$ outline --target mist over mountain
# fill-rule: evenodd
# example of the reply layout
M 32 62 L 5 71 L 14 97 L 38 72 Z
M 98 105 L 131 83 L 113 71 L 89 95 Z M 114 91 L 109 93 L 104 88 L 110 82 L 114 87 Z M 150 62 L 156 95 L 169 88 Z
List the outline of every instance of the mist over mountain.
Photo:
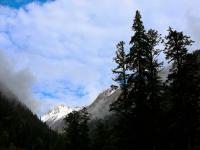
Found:
M 5 54 L 1 51 L 0 52 L 0 90 L 8 97 L 14 98 L 13 97 L 17 98 L 20 102 L 24 104 L 35 113 L 38 111 L 39 103 L 34 97 L 33 95 L 32 88 L 34 81 L 35 80 L 31 73 L 30 73 L 28 69 L 19 70 L 15 69 L 14 65 L 8 60 Z
M 120 89 L 116 89 L 110 88 L 100 93 L 94 101 L 88 106 L 86 108 L 88 112 L 90 117 L 90 121 L 102 119 L 103 120 L 113 114 L 113 112 L 110 112 L 110 104 L 111 104 L 117 100 L 121 92 L 120 93 Z M 64 130 L 65 125 L 64 118 L 71 112 L 75 110 L 77 111 L 82 109 L 80 108 L 72 108 L 65 106 L 62 104 L 57 106 L 56 106 L 48 112 L 41 117 L 41 120 L 47 124 L 50 128 L 54 130 L 62 133 Z

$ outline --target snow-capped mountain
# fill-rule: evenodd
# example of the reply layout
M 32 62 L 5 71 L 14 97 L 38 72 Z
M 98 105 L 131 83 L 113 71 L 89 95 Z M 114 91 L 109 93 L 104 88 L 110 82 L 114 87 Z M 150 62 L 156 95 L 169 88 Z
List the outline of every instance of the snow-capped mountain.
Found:
M 109 108 L 110 104 L 117 100 L 120 94 L 120 89 L 112 88 L 110 89 L 108 89 L 103 92 L 99 94 L 92 104 L 86 107 L 91 117 L 90 119 L 92 120 L 97 119 L 103 119 L 103 118 L 112 114 L 109 110 Z M 67 115 L 68 114 L 74 110 L 78 110 L 82 109 L 79 107 L 73 108 L 67 107 L 62 104 L 55 107 L 47 113 L 41 117 L 41 120 L 47 124 L 50 128 L 59 132 L 62 132 L 65 125 L 64 124 L 64 119 Z
M 64 120 L 63 120 L 67 114 L 68 114 L 74 110 L 78 110 L 80 108 L 75 108 L 73 109 L 69 107 L 67 107 L 62 104 L 60 105 L 59 105 L 55 107 L 51 110 L 46 113 L 46 114 L 41 117 L 41 120 L 47 124 L 48 126 L 54 130 L 56 130 L 60 132 L 64 126 Z
M 72 110 L 70 107 L 67 107 L 62 104 L 60 105 L 59 105 L 55 107 L 43 116 L 42 115 L 41 120 L 44 122 L 49 122 L 47 121 L 51 122 L 56 121 L 63 117 L 65 115 L 73 111 Z

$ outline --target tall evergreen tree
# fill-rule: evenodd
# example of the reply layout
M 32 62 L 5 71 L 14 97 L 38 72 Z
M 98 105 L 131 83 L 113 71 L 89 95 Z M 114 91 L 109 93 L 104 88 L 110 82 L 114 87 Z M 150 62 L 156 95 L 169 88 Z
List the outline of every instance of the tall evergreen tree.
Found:
M 118 83 L 122 93 L 121 94 L 118 100 L 112 104 L 111 105 L 111 110 L 120 111 L 124 111 L 126 106 L 127 106 L 128 85 L 127 84 L 128 78 L 129 76 L 127 72 L 127 57 L 124 48 L 125 43 L 122 41 L 117 44 L 116 58 L 115 56 L 114 59 L 114 60 L 117 65 L 117 66 L 112 72 L 117 75 L 116 76 L 113 80 Z
M 66 142 L 66 149 L 73 150 L 77 150 L 81 149 L 79 147 L 79 124 L 80 116 L 79 112 L 75 111 L 71 112 L 73 113 L 68 114 L 68 115 L 65 119 L 66 125 L 67 127 L 65 128 Z
M 134 99 L 134 103 L 131 105 L 134 105 L 135 104 L 137 108 L 141 109 L 145 108 L 143 106 L 145 102 L 146 96 L 146 83 L 147 79 L 148 63 L 149 63 L 148 60 L 149 54 L 150 56 L 148 49 L 148 41 L 145 29 L 144 28 L 143 21 L 142 23 L 140 12 L 138 11 L 137 10 L 132 28 L 133 32 L 134 30 L 134 34 L 131 38 L 131 40 L 130 42 L 131 46 L 130 51 L 128 55 L 128 61 L 130 73 L 129 84 L 131 84 L 133 88 L 132 87 L 130 98 L 131 99 L 135 98 Z
M 137 149 L 143 149 L 151 147 L 153 149 L 152 140 L 155 140 L 154 132 L 156 127 L 155 124 L 155 119 L 154 115 L 158 114 L 159 104 L 159 100 L 161 93 L 161 83 L 159 79 L 158 74 L 161 65 L 162 64 L 158 62 L 157 58 L 161 51 L 155 47 L 161 42 L 161 38 L 157 31 L 153 30 L 146 31 L 142 22 L 140 12 L 136 10 L 136 13 L 133 24 L 132 29 L 134 31 L 134 35 L 131 38 L 130 44 L 131 46 L 129 54 L 128 53 L 127 57 L 124 52 L 123 49 L 124 42 L 119 43 L 118 48 L 121 55 L 117 55 L 116 63 L 120 65 L 117 68 L 119 75 L 116 81 L 125 81 L 121 83 L 126 83 L 126 92 L 125 96 L 121 96 L 117 102 L 118 106 L 118 110 L 123 114 L 120 122 L 127 123 L 121 130 L 125 136 L 122 141 L 124 141 L 127 149 L 133 149 L 134 147 Z M 122 71 L 120 72 L 118 71 L 119 67 Z M 130 73 L 128 74 L 126 79 L 126 72 Z M 113 105 L 115 109 L 116 109 L 116 105 Z M 122 57 L 120 56 L 126 56 L 126 58 Z M 128 67 L 124 67 L 125 64 Z M 123 73 L 123 67 L 125 68 Z M 127 60 L 123 62 L 122 60 Z M 128 68 L 128 71 L 125 69 Z
M 142 149 L 144 145 L 142 141 L 144 141 L 144 128 L 145 130 L 144 123 L 145 125 L 144 120 L 145 114 L 144 112 L 145 104 L 147 96 L 147 86 L 149 61 L 150 51 L 148 51 L 149 46 L 148 43 L 148 38 L 142 22 L 140 12 L 136 10 L 136 13 L 133 24 L 132 29 L 134 31 L 134 35 L 131 37 L 131 41 L 130 42 L 131 46 L 129 54 L 127 56 L 126 60 L 128 71 L 130 74 L 130 76 L 128 76 L 127 85 L 128 85 L 126 99 L 124 99 L 120 100 L 121 96 L 117 102 L 118 102 L 118 110 L 123 113 L 119 113 L 124 117 L 121 118 L 119 122 L 126 124 L 122 127 L 121 131 L 123 132 L 124 138 L 121 140 L 126 148 L 127 149 L 133 149 L 135 146 Z
M 183 34 L 183 32 L 179 32 L 175 30 L 174 30 L 170 27 L 169 26 L 168 32 L 169 32 L 167 36 L 165 37 L 166 41 L 165 42 L 165 47 L 164 51 L 166 55 L 166 59 L 170 61 L 168 62 L 172 62 L 172 69 L 170 70 L 171 72 L 176 74 L 180 74 L 182 67 L 183 64 L 187 54 L 187 47 L 192 45 L 193 41 L 191 40 L 189 36 Z
M 157 114 L 160 110 L 159 106 L 159 102 L 161 97 L 161 82 L 158 75 L 162 63 L 158 63 L 158 57 L 161 51 L 157 47 L 160 42 L 161 42 L 161 38 L 160 34 L 156 31 L 151 29 L 147 33 L 141 20 L 141 14 L 137 10 L 132 28 L 134 32 L 130 42 L 131 46 L 129 56 L 129 69 L 132 73 L 130 77 L 129 82 L 132 86 L 131 91 L 129 95 L 129 99 L 133 102 L 132 108 L 133 112 L 133 116 L 135 116 L 134 123 L 136 125 L 135 130 L 136 138 L 135 136 L 136 142 L 136 149 L 156 149 L 156 131 L 158 118 Z
M 88 113 L 86 108 L 85 107 L 81 110 L 80 111 L 80 116 L 79 131 L 79 137 L 77 138 L 81 139 L 80 142 L 81 150 L 89 150 L 90 141 L 89 136 L 89 129 L 88 125 L 89 117 L 89 113 Z
M 162 65 L 163 63 L 158 61 L 158 58 L 161 52 L 161 50 L 157 47 L 161 42 L 162 39 L 160 34 L 156 31 L 151 29 L 145 34 L 147 34 L 148 42 L 149 59 L 148 66 L 148 95 L 149 103 L 153 110 L 154 109 L 160 109 L 158 105 L 161 97 L 161 82 L 160 78 L 158 74 L 161 70 Z
M 200 92 L 199 94 L 200 88 L 200 52 L 199 50 L 187 55 L 182 68 L 182 76 L 184 79 L 184 87 L 182 88 L 183 96 L 185 100 L 185 108 L 183 114 L 185 122 L 184 121 L 185 127 L 186 136 L 187 134 L 186 141 L 187 149 L 193 150 L 196 149 L 200 145 L 198 141 L 200 140 L 200 132 L 198 128 L 199 128 L 200 124 Z
M 159 120 L 161 116 L 161 108 L 160 108 L 162 92 L 162 83 L 160 78 L 158 74 L 161 70 L 162 64 L 163 63 L 158 61 L 158 57 L 159 57 L 161 51 L 158 47 L 158 46 L 161 42 L 162 39 L 160 34 L 156 31 L 152 29 L 151 29 L 145 34 L 147 35 L 148 47 L 149 54 L 147 67 L 148 72 L 147 81 L 147 90 L 146 88 L 147 96 L 145 106 L 147 110 L 146 111 L 145 117 L 146 121 L 145 122 L 149 125 L 145 127 L 147 128 L 145 137 L 146 136 L 148 136 L 149 140 L 149 149 L 157 149 L 159 144 L 158 142 L 159 140 L 159 136 L 158 129 L 160 124 Z
M 88 123 L 89 117 L 89 115 L 86 109 L 86 108 L 81 109 L 83 110 L 77 111 L 73 111 L 72 113 L 68 114 L 66 118 L 65 117 L 66 126 L 65 130 L 66 142 L 66 148 L 69 150 L 88 150 L 89 148 L 89 143 L 88 130 L 89 132 L 87 121 Z
M 119 83 L 121 89 L 125 92 L 127 89 L 127 80 L 128 76 L 127 71 L 127 58 L 124 48 L 125 43 L 122 41 L 120 41 L 117 45 L 116 57 L 114 57 L 114 60 L 118 66 L 114 69 L 113 68 L 113 73 L 116 74 L 116 78 L 112 79 L 115 81 Z
M 166 55 L 166 59 L 170 62 L 172 63 L 172 67 L 168 76 L 168 95 L 172 95 L 169 100 L 170 103 L 171 101 L 172 106 L 171 113 L 170 111 L 171 116 L 169 116 L 171 121 L 172 123 L 173 121 L 173 128 L 170 128 L 172 140 L 174 137 L 174 145 L 175 149 L 183 149 L 181 150 L 187 149 L 187 131 L 189 127 L 185 120 L 190 112 L 184 113 L 187 109 L 186 103 L 188 102 L 188 98 L 187 100 L 183 93 L 184 91 L 186 81 L 187 82 L 183 74 L 185 74 L 184 69 L 183 71 L 183 66 L 186 60 L 187 52 L 187 47 L 191 45 L 193 41 L 191 40 L 189 36 L 184 35 L 183 32 L 179 32 L 170 28 L 169 28 L 168 32 L 169 32 L 167 36 L 165 38 L 165 49 L 164 51 Z

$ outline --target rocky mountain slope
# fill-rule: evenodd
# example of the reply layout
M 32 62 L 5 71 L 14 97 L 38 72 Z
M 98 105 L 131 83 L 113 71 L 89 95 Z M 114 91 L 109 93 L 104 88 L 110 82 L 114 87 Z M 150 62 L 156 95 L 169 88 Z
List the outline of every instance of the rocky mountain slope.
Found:
M 110 104 L 117 100 L 120 94 L 120 89 L 110 88 L 112 89 L 108 89 L 103 92 L 99 94 L 92 104 L 86 107 L 91 117 L 90 119 L 92 120 L 97 119 L 102 119 L 112 114 L 113 113 L 109 111 L 109 108 Z M 68 114 L 74 110 L 78 110 L 82 108 L 73 108 L 67 107 L 63 105 L 60 105 L 55 107 L 47 113 L 41 117 L 41 120 L 47 124 L 50 128 L 59 132 L 62 132 L 64 127 L 64 119 L 66 116 Z

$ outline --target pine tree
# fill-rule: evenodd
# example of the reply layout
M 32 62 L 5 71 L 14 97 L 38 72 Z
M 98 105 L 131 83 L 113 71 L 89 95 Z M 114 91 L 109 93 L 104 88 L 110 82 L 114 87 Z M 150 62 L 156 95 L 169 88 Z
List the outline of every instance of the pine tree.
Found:
M 96 122 L 95 123 L 95 128 L 92 135 L 92 150 L 105 150 L 106 144 L 106 142 L 107 144 L 109 140 L 108 137 L 109 137 L 104 123 L 100 120 Z
M 123 112 L 125 109 L 126 105 L 127 106 L 126 102 L 127 104 L 128 87 L 127 83 L 129 75 L 128 76 L 127 69 L 127 57 L 124 48 L 125 43 L 122 41 L 117 44 L 117 45 L 116 57 L 114 57 L 114 60 L 117 65 L 117 66 L 112 72 L 117 75 L 116 76 L 113 80 L 119 84 L 121 90 L 121 94 L 117 101 L 115 101 L 112 105 L 111 103 L 110 110 L 120 111 Z
M 159 75 L 158 77 L 158 73 L 162 70 L 161 69 L 163 63 L 158 61 L 158 57 L 160 56 L 161 50 L 157 47 L 161 42 L 162 39 L 160 34 L 156 31 L 151 29 L 146 33 L 147 35 L 148 40 L 149 48 L 148 46 L 149 55 L 148 72 L 148 94 L 150 106 L 155 110 L 156 109 L 160 109 L 158 105 L 159 105 L 159 99 L 161 98 L 161 94 L 162 84 Z
M 146 97 L 146 86 L 147 76 L 148 66 L 147 66 L 149 62 L 148 61 L 149 54 L 148 47 L 148 41 L 145 29 L 144 28 L 143 21 L 142 23 L 140 12 L 136 10 L 136 14 L 132 28 L 133 32 L 134 30 L 134 34 L 131 38 L 131 40 L 130 42 L 131 46 L 130 51 L 128 55 L 128 61 L 130 73 L 129 84 L 133 86 L 130 97 L 132 100 L 134 96 L 134 100 L 132 102 L 132 106 L 130 107 L 134 107 L 135 104 L 137 108 L 142 109 L 144 108 L 144 105 Z
M 135 132 L 133 131 L 133 135 L 135 134 L 135 140 L 136 149 L 156 149 L 156 139 L 158 138 L 156 135 L 156 131 L 158 119 L 158 114 L 160 110 L 159 106 L 161 95 L 161 82 L 159 78 L 158 73 L 162 64 L 158 62 L 158 57 L 161 51 L 157 47 L 160 42 L 161 42 L 161 38 L 160 34 L 156 31 L 151 29 L 147 33 L 141 20 L 141 14 L 137 10 L 132 28 L 134 32 L 130 42 L 131 46 L 129 54 L 128 53 L 130 75 L 129 82 L 132 86 L 131 90 L 129 94 L 129 99 L 133 102 L 131 107 L 133 114 L 132 116 L 135 116 L 135 119 L 133 119 L 135 126 Z
M 190 112 L 186 113 L 187 107 L 186 105 L 188 101 L 184 95 L 184 93 L 185 83 L 188 82 L 184 76 L 185 73 L 183 69 L 183 66 L 186 60 L 187 54 L 187 47 L 191 45 L 193 41 L 191 40 L 189 36 L 184 35 L 183 32 L 179 32 L 170 28 L 169 27 L 169 32 L 167 36 L 165 38 L 165 49 L 164 51 L 166 55 L 166 59 L 170 62 L 172 63 L 172 67 L 168 76 L 168 83 L 167 81 L 168 89 L 168 95 L 172 95 L 171 97 L 169 96 L 169 102 L 171 102 L 172 106 L 170 114 L 171 114 L 170 118 L 169 118 L 173 124 L 173 128 L 169 129 L 171 133 L 171 138 L 174 138 L 174 145 L 175 149 L 183 149 L 181 150 L 187 149 L 187 131 L 189 127 L 185 120 Z
M 67 127 L 65 128 L 66 140 L 66 148 L 70 150 L 80 150 L 79 145 L 79 125 L 80 115 L 78 111 L 73 111 L 72 113 L 68 114 L 66 118 L 65 119 L 66 125 Z
M 183 64 L 182 71 L 183 72 L 182 76 L 184 79 L 184 87 L 181 89 L 183 90 L 182 93 L 185 100 L 184 118 L 185 122 L 185 131 L 187 136 L 186 139 L 187 148 L 193 150 L 198 148 L 196 147 L 199 147 L 200 133 L 199 129 L 198 129 L 200 125 L 200 99 L 200 92 L 199 94 L 200 88 L 200 60 L 199 62 L 200 56 L 200 51 L 196 51 L 191 54 L 188 54 Z
M 122 41 L 117 44 L 116 58 L 115 56 L 114 60 L 118 65 L 114 70 L 113 68 L 113 73 L 116 74 L 116 78 L 113 79 L 114 81 L 119 83 L 121 89 L 125 92 L 127 89 L 127 80 L 128 76 L 127 71 L 127 62 L 126 58 L 127 58 L 124 48 L 125 43 Z
M 161 84 L 158 75 L 159 69 L 162 64 L 158 62 L 157 58 L 160 52 L 156 47 L 160 42 L 161 38 L 157 31 L 152 30 L 146 31 L 142 22 L 140 12 L 137 10 L 132 28 L 134 34 L 131 38 L 130 44 L 131 46 L 129 54 L 126 56 L 124 52 L 123 42 L 120 42 L 118 45 L 117 57 L 115 59 L 116 63 L 119 64 L 114 72 L 119 74 L 115 80 L 123 84 L 120 84 L 122 88 L 126 87 L 126 92 L 125 96 L 122 95 L 117 102 L 118 105 L 117 110 L 123 115 L 119 122 L 126 122 L 126 125 L 122 127 L 123 135 L 125 135 L 123 139 L 126 149 L 133 149 L 134 147 L 137 149 L 154 148 L 151 141 L 155 139 L 152 132 L 155 128 L 155 119 L 153 116 L 158 112 L 158 108 L 161 88 Z M 116 110 L 116 105 L 113 105 L 115 110 Z M 128 71 L 129 75 L 126 74 Z M 117 69 L 121 69 L 120 71 Z
M 159 136 L 158 129 L 160 125 L 159 121 L 161 113 L 161 109 L 160 107 L 162 95 L 162 83 L 160 78 L 158 74 L 161 70 L 162 64 L 163 63 L 158 61 L 158 58 L 161 52 L 161 51 L 158 47 L 158 46 L 161 42 L 162 39 L 160 34 L 156 31 L 152 29 L 151 29 L 145 34 L 147 35 L 148 43 L 148 48 L 149 54 L 148 61 L 148 72 L 147 91 L 147 100 L 146 104 L 147 106 L 146 121 L 148 125 L 146 128 L 148 128 L 148 130 L 146 130 L 146 134 L 149 138 L 149 149 L 157 149 L 159 142 L 158 144 Z
M 81 110 L 80 111 L 80 116 L 79 131 L 79 137 L 77 137 L 81 139 L 80 142 L 81 150 L 89 150 L 89 148 L 90 142 L 88 133 L 89 133 L 88 123 L 89 119 L 89 113 L 88 113 L 86 108 L 85 107 Z
M 147 105 L 148 89 L 149 66 L 149 60 L 151 52 L 150 52 L 149 48 L 148 37 L 142 21 L 141 16 L 139 11 L 136 11 L 136 16 L 135 14 L 134 22 L 132 28 L 134 34 L 131 38 L 130 44 L 131 46 L 128 56 L 127 61 L 128 59 L 128 67 L 130 74 L 130 76 L 128 80 L 129 89 L 128 98 L 128 106 L 125 111 L 129 114 L 125 116 L 127 121 L 128 121 L 125 133 L 128 138 L 127 145 L 130 145 L 126 148 L 129 149 L 146 149 L 149 145 L 149 141 L 148 143 L 149 138 L 147 132 L 148 134 L 148 129 L 146 125 L 147 122 L 148 124 L 147 117 Z
M 81 109 L 83 110 L 77 111 L 73 111 L 72 113 L 68 114 L 66 118 L 65 119 L 66 125 L 67 127 L 65 128 L 66 144 L 66 148 L 70 150 L 88 150 L 89 148 L 89 143 L 90 145 L 88 134 L 89 128 L 87 123 L 89 119 L 89 115 L 86 108 Z
M 166 59 L 170 61 L 168 62 L 172 62 L 172 69 L 170 70 L 171 72 L 176 74 L 180 74 L 182 67 L 183 64 L 187 54 L 187 47 L 192 45 L 193 41 L 191 40 L 189 36 L 183 34 L 183 32 L 179 32 L 175 30 L 174 30 L 170 27 L 169 26 L 168 32 L 169 32 L 167 36 L 165 37 L 166 41 L 165 42 L 165 47 L 164 51 L 166 55 Z

